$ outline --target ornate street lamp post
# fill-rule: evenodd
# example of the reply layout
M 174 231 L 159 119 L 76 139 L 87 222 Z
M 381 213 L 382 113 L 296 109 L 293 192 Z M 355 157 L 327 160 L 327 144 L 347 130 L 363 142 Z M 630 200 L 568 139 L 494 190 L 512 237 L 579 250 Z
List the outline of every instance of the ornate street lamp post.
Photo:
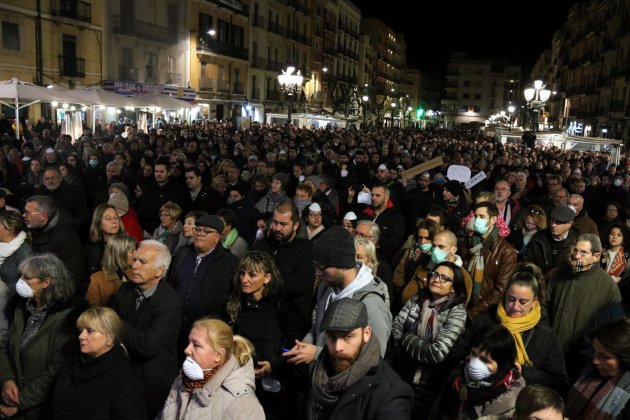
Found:
M 289 96 L 288 118 L 287 123 L 291 125 L 292 121 L 291 115 L 294 97 L 298 94 L 302 87 L 303 77 L 299 69 L 295 74 L 295 67 L 291 66 L 287 66 L 286 70 L 282 70 L 282 73 L 278 75 L 278 79 L 281 89 L 285 94 Z
M 514 120 L 514 116 L 515 106 L 511 105 L 509 107 L 508 105 L 509 119 L 509 131 L 511 131 L 512 125 Z
M 537 131 L 538 125 L 538 120 L 540 113 L 544 111 L 544 105 L 550 99 L 551 91 L 545 88 L 546 86 L 542 80 L 535 80 L 532 87 L 526 88 L 523 93 L 529 109 L 531 113 L 531 119 L 530 128 L 533 132 Z

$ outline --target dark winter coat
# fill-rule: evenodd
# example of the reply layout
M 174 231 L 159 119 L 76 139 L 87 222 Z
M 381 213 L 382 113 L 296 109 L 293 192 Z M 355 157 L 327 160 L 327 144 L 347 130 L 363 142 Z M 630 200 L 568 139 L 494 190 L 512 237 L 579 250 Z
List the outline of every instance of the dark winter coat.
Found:
M 168 395 L 171 386 L 178 372 L 177 341 L 182 319 L 182 304 L 178 294 L 166 281 L 161 279 L 153 295 L 145 299 L 136 310 L 136 285 L 131 282 L 124 283 L 115 296 L 112 303 L 112 307 L 124 321 L 124 329 L 122 342 L 129 353 L 129 357 L 135 373 L 141 378 L 144 386 L 144 397 L 146 402 L 148 417 L 153 418 L 161 410 Z
M 358 382 L 348 389 L 339 399 L 327 420 L 345 420 L 349 419 L 374 420 L 410 420 L 413 396 L 411 387 L 402 380 L 389 365 L 382 358 L 376 368 L 372 370 Z
M 77 354 L 68 360 L 60 370 L 53 388 L 52 399 L 52 419 L 82 420 L 86 419 L 99 420 L 119 419 L 138 420 L 146 419 L 146 407 L 142 392 L 142 382 L 131 367 L 122 347 L 118 345 L 99 357 L 87 357 Z

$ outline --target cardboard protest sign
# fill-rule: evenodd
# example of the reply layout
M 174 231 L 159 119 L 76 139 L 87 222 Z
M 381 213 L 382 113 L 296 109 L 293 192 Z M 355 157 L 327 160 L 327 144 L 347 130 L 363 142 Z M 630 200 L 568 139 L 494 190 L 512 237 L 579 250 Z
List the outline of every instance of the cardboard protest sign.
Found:
M 412 178 L 418 174 L 425 172 L 438 166 L 442 165 L 443 161 L 442 162 L 442 156 L 435 158 L 406 170 L 401 173 L 401 179 L 408 179 Z

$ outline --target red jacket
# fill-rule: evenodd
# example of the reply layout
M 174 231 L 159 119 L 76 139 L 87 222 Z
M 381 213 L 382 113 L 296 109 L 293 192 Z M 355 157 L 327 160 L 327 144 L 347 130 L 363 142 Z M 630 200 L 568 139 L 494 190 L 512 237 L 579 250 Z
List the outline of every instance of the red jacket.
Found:
M 129 208 L 127 213 L 120 218 L 127 233 L 127 234 L 134 238 L 137 242 L 141 242 L 144 238 L 143 232 L 139 222 L 138 217 L 136 212 L 133 208 Z

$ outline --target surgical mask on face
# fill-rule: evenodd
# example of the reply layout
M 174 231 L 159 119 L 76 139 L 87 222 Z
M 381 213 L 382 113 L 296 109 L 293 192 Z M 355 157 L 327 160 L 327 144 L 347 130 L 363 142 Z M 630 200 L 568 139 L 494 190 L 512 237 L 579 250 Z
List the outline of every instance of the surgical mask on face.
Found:
M 90 159 L 88 163 L 89 163 L 90 166 L 94 168 L 95 167 L 98 165 L 98 160 L 92 159 Z
M 466 369 L 469 377 L 474 381 L 480 381 L 485 379 L 492 375 L 492 373 L 489 369 L 487 365 L 477 357 L 471 357 L 467 365 Z
M 187 356 L 183 364 L 182 369 L 184 373 L 189 379 L 194 380 L 202 380 L 204 377 L 204 371 L 209 371 L 213 369 L 202 369 L 196 361 L 189 356 Z
M 489 223 L 485 220 L 478 217 L 475 218 L 474 227 L 474 231 L 479 234 L 483 235 L 488 231 L 489 227 Z
M 28 299 L 32 298 L 34 294 L 33 289 L 29 286 L 27 282 L 21 278 L 20 278 L 16 284 L 16 291 L 18 295 L 24 298 Z
M 423 243 L 425 244 L 420 244 L 420 248 L 422 252 L 426 253 L 430 253 L 432 251 L 433 247 L 434 246 L 430 243 Z
M 258 229 L 255 236 L 256 240 L 259 240 L 264 238 L 264 230 L 262 229 Z
M 622 180 L 620 179 L 615 179 L 614 182 L 614 186 L 618 187 L 622 185 Z
M 344 169 L 343 168 L 340 172 L 340 176 L 343 177 L 347 177 L 348 175 L 348 171 Z
M 231 204 L 235 202 L 237 200 L 233 197 L 228 197 L 227 200 L 227 204 Z
M 446 260 L 449 253 L 439 248 L 435 247 L 432 252 L 431 256 L 431 260 L 436 264 L 438 264 Z

